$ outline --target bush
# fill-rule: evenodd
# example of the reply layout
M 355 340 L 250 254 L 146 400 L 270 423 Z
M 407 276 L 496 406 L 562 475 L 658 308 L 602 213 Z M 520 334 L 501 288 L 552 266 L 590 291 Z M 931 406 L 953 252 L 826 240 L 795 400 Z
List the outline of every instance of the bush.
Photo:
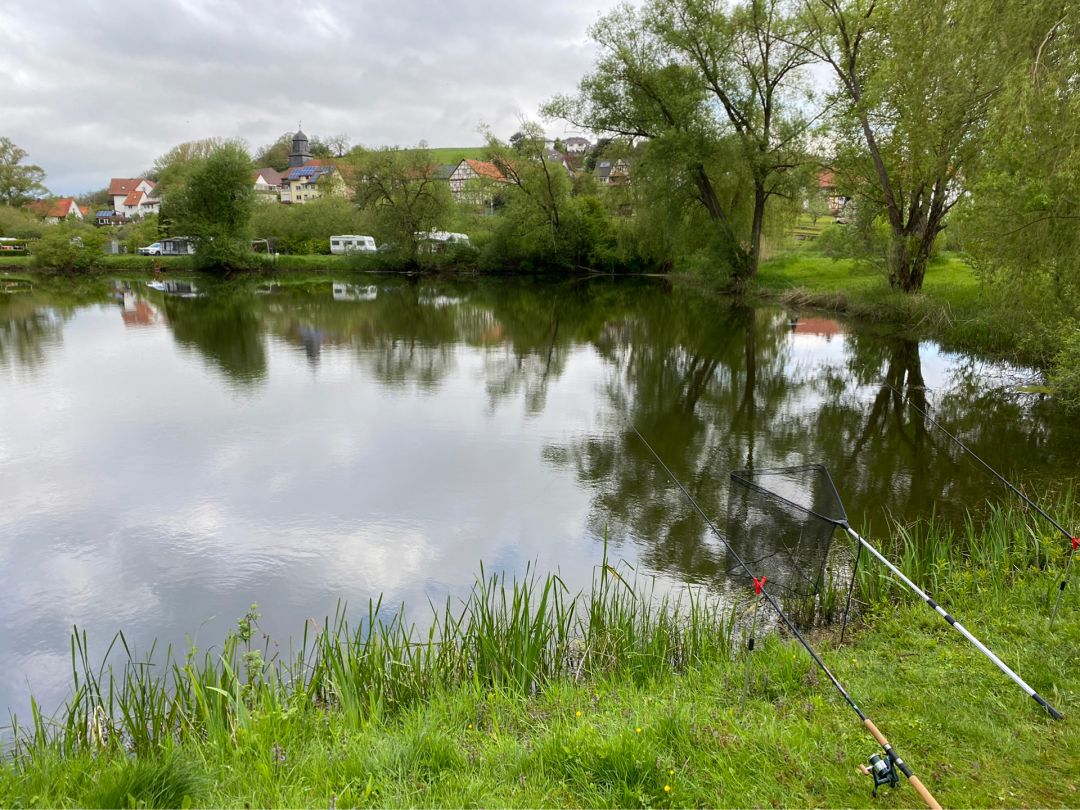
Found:
M 43 237 L 31 246 L 34 267 L 70 272 L 91 270 L 101 266 L 104 261 L 103 247 L 105 242 L 105 236 L 101 231 L 90 225 L 75 221 L 65 221 L 47 229 Z
M 1080 328 L 1072 326 L 1062 342 L 1061 347 L 1054 359 L 1050 377 L 1051 381 L 1056 387 L 1059 400 L 1067 408 L 1074 411 L 1080 410 Z

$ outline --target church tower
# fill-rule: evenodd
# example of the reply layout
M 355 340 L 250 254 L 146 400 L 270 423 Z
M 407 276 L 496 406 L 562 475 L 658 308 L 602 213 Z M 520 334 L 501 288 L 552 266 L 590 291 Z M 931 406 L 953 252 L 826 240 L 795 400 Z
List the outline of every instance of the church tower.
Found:
M 289 155 L 289 165 L 291 169 L 302 165 L 313 158 L 309 148 L 309 142 L 308 138 L 301 128 L 294 135 L 292 141 L 292 150 Z

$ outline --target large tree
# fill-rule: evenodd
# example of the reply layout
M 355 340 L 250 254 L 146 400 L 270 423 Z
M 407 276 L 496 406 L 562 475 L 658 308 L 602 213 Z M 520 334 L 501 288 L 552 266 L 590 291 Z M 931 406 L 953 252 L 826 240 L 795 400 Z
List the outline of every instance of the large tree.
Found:
M 388 243 L 393 251 L 404 259 L 414 259 L 419 251 L 419 233 L 445 226 L 453 204 L 448 182 L 438 176 L 439 164 L 422 142 L 414 149 L 386 148 L 371 150 L 354 149 L 349 158 L 356 202 L 371 214 L 379 241 Z
M 162 204 L 162 219 L 172 233 L 196 238 L 199 243 L 196 254 L 198 263 L 208 268 L 231 269 L 246 265 L 250 252 L 250 222 L 254 204 L 251 158 L 243 144 L 236 141 L 223 141 L 209 146 L 203 154 L 171 162 L 163 167 L 161 184 Z
M 986 0 L 803 0 L 804 25 L 809 35 L 803 46 L 829 66 L 837 82 L 836 169 L 862 200 L 882 212 L 889 234 L 884 260 L 891 285 L 905 291 L 920 291 L 935 241 L 945 226 L 946 215 L 961 197 L 963 179 L 982 155 L 995 102 L 1019 54 L 1018 44 L 1001 23 L 1007 4 Z
M 43 183 L 45 176 L 44 170 L 36 165 L 22 163 L 29 154 L 6 137 L 0 137 L 0 204 L 11 206 L 19 206 L 48 193 Z
M 650 141 L 668 165 L 676 167 L 696 203 L 705 211 L 716 232 L 724 257 L 738 281 L 752 275 L 757 269 L 768 201 L 775 196 L 789 193 L 788 171 L 804 159 L 809 118 L 803 92 L 803 66 L 811 59 L 785 0 L 752 0 L 729 8 L 719 0 L 651 0 L 641 11 L 625 6 L 600 21 L 590 32 L 602 51 L 593 73 L 584 78 L 575 97 L 557 97 L 544 111 L 596 132 Z M 749 222 L 744 225 L 740 213 L 744 193 L 730 191 L 745 180 L 751 200 Z

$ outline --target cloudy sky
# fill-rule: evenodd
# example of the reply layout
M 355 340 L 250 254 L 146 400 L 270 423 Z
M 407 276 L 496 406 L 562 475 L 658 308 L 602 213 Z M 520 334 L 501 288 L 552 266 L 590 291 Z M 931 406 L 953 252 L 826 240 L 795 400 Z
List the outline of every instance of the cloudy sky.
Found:
M 30 161 L 44 167 L 51 192 L 72 194 L 104 187 L 112 176 L 129 176 L 148 170 L 155 158 L 179 142 L 211 136 L 244 137 L 254 150 L 302 123 L 309 136 L 347 133 L 353 143 L 411 145 L 423 139 L 433 146 L 479 145 L 478 125 L 487 124 L 507 138 L 522 116 L 535 116 L 538 105 L 553 94 L 572 90 L 595 57 L 586 29 L 617 0 L 383 0 L 229 0 L 0 0 L 0 133 L 30 152 Z

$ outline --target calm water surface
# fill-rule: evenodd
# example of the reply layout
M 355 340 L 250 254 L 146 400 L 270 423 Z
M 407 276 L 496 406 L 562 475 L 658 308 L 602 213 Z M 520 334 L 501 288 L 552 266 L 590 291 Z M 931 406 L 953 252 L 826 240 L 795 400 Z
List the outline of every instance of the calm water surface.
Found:
M 952 521 L 999 494 L 994 482 L 903 405 L 883 380 L 928 403 L 941 421 L 1007 474 L 1040 492 L 1059 488 L 1075 474 L 1080 429 L 1045 400 L 1016 393 L 1024 372 L 945 352 L 935 346 L 777 308 L 742 308 L 652 281 L 436 282 L 399 276 L 341 280 L 222 283 L 204 279 L 158 291 L 141 281 L 68 282 L 0 296 L 0 707 L 24 712 L 30 690 L 52 707 L 68 693 L 70 628 L 85 628 L 99 654 L 118 628 L 141 650 L 156 636 L 164 643 L 214 645 L 253 601 L 260 604 L 264 629 L 283 641 L 345 600 L 358 609 L 379 591 L 418 610 L 468 589 L 480 567 L 520 574 L 530 562 L 585 586 L 608 532 L 614 555 L 665 581 L 728 587 L 726 556 L 627 425 L 636 424 L 711 513 L 725 519 L 731 469 L 820 461 L 829 466 L 855 524 L 880 530 L 886 513 L 907 519 L 935 512 Z

